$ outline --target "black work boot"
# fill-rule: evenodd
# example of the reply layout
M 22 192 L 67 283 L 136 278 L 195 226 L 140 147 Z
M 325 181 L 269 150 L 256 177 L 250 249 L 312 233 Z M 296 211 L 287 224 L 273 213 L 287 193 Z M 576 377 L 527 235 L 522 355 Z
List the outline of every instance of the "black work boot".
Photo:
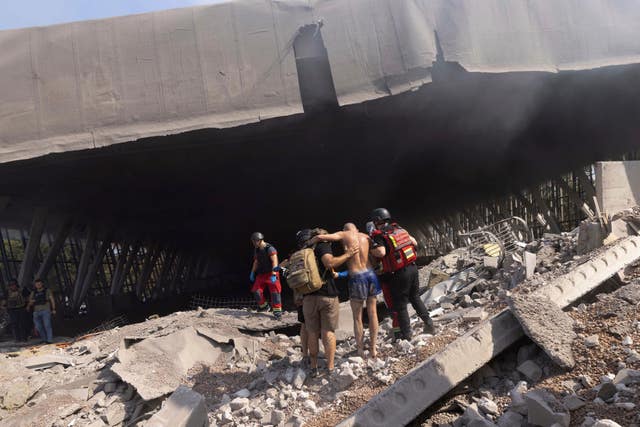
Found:
M 426 334 L 431 334 L 431 335 L 435 334 L 435 327 L 433 321 L 430 317 L 426 317 L 428 318 L 424 319 L 423 318 L 424 324 L 423 332 Z

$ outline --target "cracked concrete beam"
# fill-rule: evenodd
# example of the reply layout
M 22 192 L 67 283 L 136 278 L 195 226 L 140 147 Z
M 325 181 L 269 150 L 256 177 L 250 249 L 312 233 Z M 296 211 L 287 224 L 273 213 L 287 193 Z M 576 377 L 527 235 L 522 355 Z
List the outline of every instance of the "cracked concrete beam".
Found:
M 505 310 L 487 320 L 454 341 L 441 351 L 418 365 L 410 372 L 373 398 L 369 402 L 338 425 L 342 427 L 370 427 L 394 425 L 406 425 L 414 419 L 423 411 L 513 343 L 523 336 L 523 330 L 516 318 L 509 311 Z M 640 257 L 640 236 L 633 236 L 623 240 L 566 274 L 559 277 L 536 292 L 553 300 L 562 308 L 567 306 L 598 286 L 617 272 Z

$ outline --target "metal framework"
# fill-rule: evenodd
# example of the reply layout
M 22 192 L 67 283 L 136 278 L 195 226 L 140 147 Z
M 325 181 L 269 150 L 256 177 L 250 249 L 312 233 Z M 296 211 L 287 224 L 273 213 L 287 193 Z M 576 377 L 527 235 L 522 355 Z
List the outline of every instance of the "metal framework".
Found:
M 4 228 L 0 228 L 0 289 L 4 290 L 8 279 L 22 276 L 25 283 L 30 284 L 35 274 L 42 276 L 59 298 L 75 311 L 83 305 L 88 297 L 133 294 L 142 302 L 178 293 L 196 291 L 208 269 L 207 259 L 201 254 L 181 251 L 171 246 L 162 246 L 158 243 L 130 239 L 118 240 L 113 235 L 92 225 L 74 225 L 66 218 L 52 231 L 43 226 L 46 215 L 41 210 L 35 212 L 29 231 Z M 490 232 L 499 241 L 512 241 L 505 234 L 514 232 L 514 225 L 506 218 L 519 217 L 525 225 L 520 231 L 528 227 L 533 237 L 538 237 L 547 232 L 570 230 L 595 211 L 593 204 L 594 169 L 590 166 L 542 184 L 521 193 L 468 207 L 453 215 L 412 225 L 412 230 L 426 249 L 421 255 L 431 256 L 446 253 L 455 247 L 466 246 L 469 240 Z M 192 305 L 207 307 L 250 307 L 254 303 L 250 300 L 205 300 L 195 296 Z M 214 285 L 227 279 L 220 277 L 207 279 L 207 284 Z M 626 157 L 638 158 L 637 153 Z M 487 229 L 487 224 L 493 224 L 492 229 Z

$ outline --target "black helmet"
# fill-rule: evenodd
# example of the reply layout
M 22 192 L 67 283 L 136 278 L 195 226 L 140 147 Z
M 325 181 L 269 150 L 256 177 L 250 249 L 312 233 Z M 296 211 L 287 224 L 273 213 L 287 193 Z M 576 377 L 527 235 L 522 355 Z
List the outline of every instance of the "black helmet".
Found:
M 384 208 L 376 208 L 371 212 L 370 219 L 374 222 L 388 221 L 391 220 L 391 216 L 388 210 Z
M 296 233 L 296 242 L 299 248 L 304 248 L 307 242 L 313 237 L 313 233 L 311 229 L 302 229 Z
M 259 241 L 264 240 L 264 237 L 262 233 L 260 232 L 254 232 L 251 236 L 251 240 L 254 241 Z
M 367 234 L 371 235 L 375 229 L 375 225 L 373 221 L 368 221 L 365 226 L 366 232 Z

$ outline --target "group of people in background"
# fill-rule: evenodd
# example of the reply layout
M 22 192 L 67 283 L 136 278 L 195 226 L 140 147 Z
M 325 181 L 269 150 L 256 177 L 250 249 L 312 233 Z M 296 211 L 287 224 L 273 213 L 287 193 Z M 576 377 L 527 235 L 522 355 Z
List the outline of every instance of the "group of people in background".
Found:
M 52 314 L 56 315 L 56 304 L 51 291 L 45 287 L 44 281 L 38 278 L 34 282 L 34 288 L 30 291 L 25 288 L 20 288 L 16 279 L 9 279 L 7 293 L 0 303 L 0 307 L 6 310 L 9 316 L 14 340 L 17 342 L 26 342 L 32 331 L 32 325 L 34 325 L 42 342 L 49 343 L 53 343 Z M 32 310 L 32 317 L 33 323 L 31 322 L 30 315 Z
M 355 337 L 358 355 L 365 357 L 363 318 L 362 312 L 366 307 L 370 332 L 369 357 L 377 358 L 377 346 L 378 320 L 376 306 L 378 295 L 382 292 L 386 303 L 393 316 L 393 331 L 395 339 L 411 339 L 412 333 L 407 305 L 411 304 L 424 323 L 424 333 L 434 333 L 433 323 L 424 304 L 419 296 L 418 270 L 416 264 L 418 243 L 415 238 L 393 220 L 387 208 L 376 208 L 372 212 L 364 234 L 352 223 L 346 223 L 341 231 L 330 233 L 322 229 L 301 229 L 296 235 L 297 249 L 312 248 L 323 284 L 317 290 L 304 294 L 294 293 L 294 300 L 298 308 L 298 319 L 301 323 L 301 338 L 303 355 L 307 356 L 312 375 L 319 375 L 318 363 L 319 339 L 323 342 L 328 371 L 333 372 L 336 346 L 335 332 L 339 318 L 339 293 L 335 280 L 340 277 L 347 277 L 350 304 L 352 311 Z M 268 310 L 269 305 L 265 298 L 267 287 L 271 295 L 271 305 L 275 318 L 280 319 L 282 314 L 280 274 L 288 264 L 286 260 L 279 264 L 276 249 L 270 244 L 265 242 L 262 234 L 257 232 L 250 236 L 255 249 L 250 278 L 253 284 L 252 289 L 260 310 Z M 335 256 L 332 247 L 333 243 L 342 245 L 343 255 Z M 337 271 L 343 264 L 347 264 L 345 271 Z

